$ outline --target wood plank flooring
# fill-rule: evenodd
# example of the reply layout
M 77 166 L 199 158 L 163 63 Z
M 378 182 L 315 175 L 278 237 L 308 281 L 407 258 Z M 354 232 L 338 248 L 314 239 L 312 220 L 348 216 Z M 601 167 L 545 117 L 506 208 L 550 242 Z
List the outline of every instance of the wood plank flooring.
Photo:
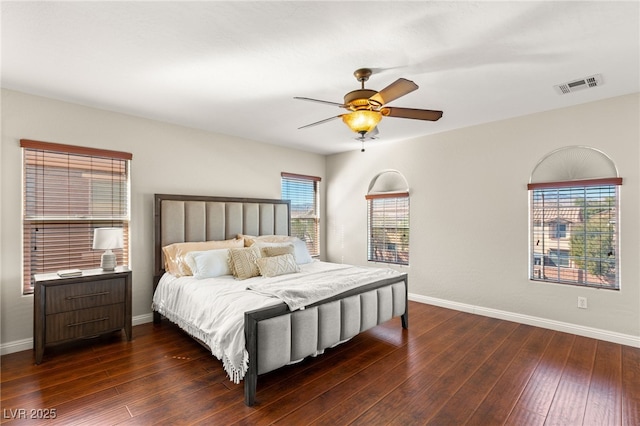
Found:
M 259 377 L 256 407 L 246 407 L 243 402 L 243 388 L 228 381 L 219 361 L 167 320 L 160 325 L 146 324 L 134 327 L 132 343 L 120 333 L 46 350 L 43 363 L 36 367 L 32 350 L 1 356 L 1 424 L 124 425 L 132 424 L 299 425 L 406 425 L 423 424 L 446 425 L 640 425 L 640 349 L 412 302 L 410 302 L 410 330 L 402 330 L 398 318 L 368 331 L 319 356 Z M 53 419 L 30 419 L 47 415 Z

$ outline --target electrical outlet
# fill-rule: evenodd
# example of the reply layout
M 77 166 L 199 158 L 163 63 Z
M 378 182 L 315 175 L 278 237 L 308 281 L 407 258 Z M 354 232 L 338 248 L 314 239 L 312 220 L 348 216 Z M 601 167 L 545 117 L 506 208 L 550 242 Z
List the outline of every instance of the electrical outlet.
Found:
M 577 307 L 581 309 L 587 309 L 588 305 L 587 304 L 587 298 L 585 297 L 578 297 L 577 302 Z

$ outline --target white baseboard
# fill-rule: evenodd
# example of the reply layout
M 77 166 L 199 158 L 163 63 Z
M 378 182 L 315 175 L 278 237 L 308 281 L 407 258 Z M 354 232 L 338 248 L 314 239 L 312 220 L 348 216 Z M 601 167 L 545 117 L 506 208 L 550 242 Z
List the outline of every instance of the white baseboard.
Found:
M 28 338 L 30 339 L 25 339 L 17 341 L 7 343 L 0 345 L 0 355 L 4 355 L 16 352 L 19 352 L 24 350 L 33 349 L 33 338 Z
M 33 341 L 32 337 L 27 339 L 5 343 L 0 345 L 0 355 L 3 355 L 33 349 Z M 153 318 L 152 312 L 147 314 L 140 315 L 132 318 L 132 324 L 133 326 L 142 324 L 152 322 Z
M 409 293 L 409 300 L 475 314 L 539 327 L 577 335 L 611 342 L 634 347 L 640 347 L 640 337 L 594 328 L 537 317 L 472 305 Z
M 132 325 L 134 326 L 146 323 L 149 323 L 153 321 L 153 313 L 149 313 L 147 314 L 139 315 L 132 318 Z

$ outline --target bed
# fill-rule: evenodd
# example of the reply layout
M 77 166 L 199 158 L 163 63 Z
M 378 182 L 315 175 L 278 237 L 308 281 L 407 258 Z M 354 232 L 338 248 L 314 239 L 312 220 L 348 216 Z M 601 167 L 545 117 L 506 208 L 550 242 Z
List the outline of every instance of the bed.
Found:
M 152 303 L 155 324 L 165 316 L 210 350 L 223 364 L 232 382 L 244 382 L 245 405 L 255 405 L 258 376 L 311 356 L 319 355 L 327 349 L 350 339 L 361 332 L 399 316 L 403 328 L 408 328 L 408 275 L 388 268 L 373 268 L 334 264 L 305 258 L 301 240 L 290 236 L 290 204 L 287 200 L 156 194 L 154 202 L 155 226 L 154 299 Z M 171 247 L 203 247 L 204 242 L 234 245 L 230 248 L 194 250 L 187 257 L 194 270 L 184 275 L 173 268 Z M 202 265 L 197 260 L 219 256 L 221 252 L 227 253 L 233 276 L 221 271 L 202 278 Z M 240 263 L 232 264 L 236 256 L 258 251 L 266 256 L 252 261 L 261 268 L 258 276 L 233 277 L 243 271 Z M 271 269 L 277 260 L 278 268 Z M 286 246 L 287 253 L 280 252 Z

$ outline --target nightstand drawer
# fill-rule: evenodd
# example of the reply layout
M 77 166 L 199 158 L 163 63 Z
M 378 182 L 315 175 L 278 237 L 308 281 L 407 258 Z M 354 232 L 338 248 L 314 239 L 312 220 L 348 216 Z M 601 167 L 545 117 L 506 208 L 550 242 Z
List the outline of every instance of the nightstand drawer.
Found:
M 47 290 L 46 297 L 47 314 L 51 314 L 95 307 L 124 302 L 125 298 L 125 278 L 114 278 L 105 280 L 86 283 L 80 283 L 52 286 Z
M 116 304 L 55 314 L 46 316 L 46 333 L 45 342 L 46 344 L 83 337 L 88 337 L 100 334 L 106 332 L 123 328 L 125 323 L 125 315 L 124 304 Z

